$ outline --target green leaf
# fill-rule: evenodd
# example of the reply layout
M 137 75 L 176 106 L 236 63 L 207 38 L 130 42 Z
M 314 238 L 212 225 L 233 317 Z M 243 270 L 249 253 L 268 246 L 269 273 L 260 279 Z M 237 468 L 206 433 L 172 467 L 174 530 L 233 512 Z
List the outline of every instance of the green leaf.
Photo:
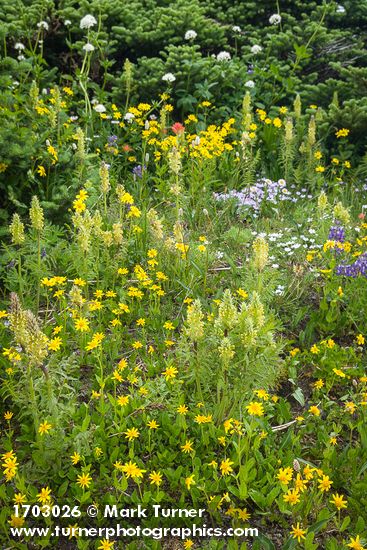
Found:
M 317 533 L 322 530 L 322 529 L 330 520 L 332 516 L 328 516 L 328 517 L 322 520 L 317 522 L 309 527 L 309 532 Z
M 343 532 L 349 525 L 351 521 L 351 520 L 350 516 L 346 516 L 343 520 L 343 521 L 340 527 L 340 531 Z
M 292 395 L 297 402 L 302 406 L 304 406 L 305 402 L 305 400 L 303 392 L 301 388 L 300 387 L 296 387 L 298 388 L 292 393 Z

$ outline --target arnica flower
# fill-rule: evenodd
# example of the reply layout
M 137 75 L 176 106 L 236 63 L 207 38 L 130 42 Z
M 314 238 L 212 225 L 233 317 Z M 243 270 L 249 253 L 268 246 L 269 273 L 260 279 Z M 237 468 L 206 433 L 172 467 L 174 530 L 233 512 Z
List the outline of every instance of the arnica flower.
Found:
M 307 529 L 303 530 L 300 526 L 300 524 L 298 521 L 296 525 L 292 525 L 292 530 L 290 533 L 294 539 L 297 539 L 299 544 L 301 541 L 301 539 L 305 539 L 305 534 L 307 531 Z
M 195 485 L 196 483 L 194 479 L 194 473 L 193 475 L 186 477 L 185 482 L 185 484 L 188 490 L 189 489 L 191 488 L 191 485 Z
M 44 167 L 45 166 L 39 165 L 36 170 L 38 174 L 42 177 L 46 177 L 47 173 L 46 175 L 46 171 Z
M 152 420 L 147 423 L 148 428 L 152 430 L 157 429 L 159 428 L 159 424 L 154 420 Z
M 81 455 L 79 453 L 75 452 L 74 453 L 74 454 L 70 456 L 73 465 L 77 465 L 80 461 L 81 459 Z
M 338 130 L 337 130 L 335 134 L 337 138 L 346 137 L 349 135 L 350 131 L 349 129 L 343 128 Z
M 85 318 L 77 318 L 79 319 L 75 319 L 74 323 L 75 327 L 76 330 L 82 332 L 88 332 L 90 329 L 89 325 L 89 321 Z
M 176 377 L 178 370 L 176 367 L 170 366 L 169 365 L 162 373 L 162 374 L 165 378 L 167 382 L 168 381 Z
M 59 337 L 55 337 L 48 342 L 48 349 L 52 351 L 58 351 L 60 348 L 62 344 L 62 339 Z
M 15 528 L 24 526 L 25 521 L 26 520 L 22 517 L 17 516 L 13 514 L 8 522 L 11 527 L 15 527 Z
M 190 453 L 194 451 L 193 447 L 193 443 L 191 441 L 187 440 L 186 441 L 184 445 L 181 445 L 181 449 L 183 453 Z
M 87 345 L 85 349 L 88 351 L 94 350 L 95 349 L 101 346 L 102 341 L 105 337 L 103 333 L 95 333 L 93 336 L 93 337 Z
M 291 480 L 292 480 L 293 474 L 293 470 L 289 467 L 285 468 L 280 468 L 278 472 L 277 477 L 281 484 L 288 485 Z
M 133 463 L 130 461 L 129 463 L 125 463 L 121 468 L 121 470 L 126 474 L 124 475 L 128 478 L 132 477 L 133 478 L 142 478 L 146 470 L 141 469 L 135 464 L 137 463 Z
M 310 406 L 310 408 L 308 410 L 309 413 L 313 415 L 319 417 L 321 413 L 320 409 L 316 406 Z
M 26 495 L 24 495 L 21 493 L 17 493 L 15 494 L 14 495 L 13 502 L 16 504 L 24 504 L 27 500 Z
M 349 413 L 353 415 L 357 407 L 356 406 L 353 402 L 349 401 L 345 403 L 345 410 Z
M 264 410 L 263 406 L 261 402 L 251 402 L 250 404 L 246 406 L 246 408 L 249 414 L 253 416 L 260 416 L 258 417 L 264 416 Z
M 339 510 L 344 509 L 342 508 L 347 508 L 347 501 L 343 499 L 344 495 L 340 495 L 337 493 L 336 493 L 332 495 L 332 500 L 330 500 L 330 504 L 331 503 Z
M 328 492 L 333 482 L 334 481 L 330 480 L 329 476 L 323 475 L 322 478 L 319 478 L 318 481 L 319 484 L 318 487 L 321 492 Z
M 125 432 L 124 432 L 126 440 L 127 439 L 129 440 L 127 441 L 132 441 L 137 438 L 138 438 L 140 434 L 137 428 L 126 429 L 128 430 Z
M 235 462 L 228 460 L 230 459 L 226 459 L 221 462 L 220 467 L 219 465 L 222 475 L 229 475 L 233 470 L 232 466 L 234 463 Z
M 41 490 L 37 495 L 37 501 L 44 505 L 51 501 L 51 490 L 48 486 L 46 487 L 41 489 Z
M 84 489 L 85 488 L 89 488 L 90 485 L 92 481 L 92 477 L 88 474 L 90 473 L 83 473 L 77 476 L 77 484 Z
M 41 435 L 48 434 L 52 427 L 52 424 L 51 424 L 46 421 L 42 422 L 44 423 L 41 423 L 38 429 L 39 434 Z
M 351 537 L 350 538 L 350 543 L 346 545 L 353 550 L 363 550 L 365 547 L 361 542 L 360 536 L 358 534 L 355 538 Z
M 99 541 L 100 543 L 100 544 L 97 548 L 97 550 L 113 550 L 114 546 L 114 542 L 107 539 L 103 539 Z
M 283 495 L 283 500 L 293 506 L 300 502 L 300 500 L 299 491 L 296 489 L 290 489 L 287 493 Z
M 159 486 L 162 482 L 162 475 L 161 473 L 156 471 L 152 471 L 149 475 L 150 483 L 154 485 Z

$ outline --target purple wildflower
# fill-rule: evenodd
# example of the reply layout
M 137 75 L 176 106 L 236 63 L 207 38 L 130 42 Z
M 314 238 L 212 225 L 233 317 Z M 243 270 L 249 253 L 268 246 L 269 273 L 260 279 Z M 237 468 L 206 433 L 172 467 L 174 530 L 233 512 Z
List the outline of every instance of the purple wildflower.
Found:
M 345 231 L 343 227 L 340 223 L 340 222 L 336 221 L 334 225 L 330 228 L 328 239 L 334 241 L 341 242 L 341 243 L 345 241 Z
M 133 168 L 132 172 L 135 177 L 142 178 L 143 172 L 146 168 L 146 166 L 145 166 L 138 165 Z

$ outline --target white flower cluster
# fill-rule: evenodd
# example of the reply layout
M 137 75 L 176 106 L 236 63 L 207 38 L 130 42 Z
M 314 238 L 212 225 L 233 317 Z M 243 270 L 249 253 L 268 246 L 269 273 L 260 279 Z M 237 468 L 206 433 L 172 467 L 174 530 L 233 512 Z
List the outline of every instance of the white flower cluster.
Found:
M 39 29 L 43 29 L 47 31 L 49 28 L 49 26 L 47 22 L 45 21 L 39 21 L 41 22 L 37 23 L 37 26 Z
M 102 113 L 106 112 L 106 107 L 102 104 L 98 103 L 94 106 L 94 110 L 98 113 Z
M 235 33 L 241 33 L 241 28 L 238 26 L 232 26 L 232 31 Z
M 89 42 L 88 42 L 83 46 L 83 50 L 88 53 L 89 53 L 95 50 L 95 47 Z
M 253 80 L 249 80 L 245 83 L 245 87 L 250 88 L 254 88 L 255 86 L 255 82 Z
M 162 78 L 163 81 L 170 83 L 174 82 L 176 79 L 177 78 L 173 75 L 174 74 L 169 72 L 169 73 L 164 74 Z
M 229 52 L 223 51 L 222 51 L 218 53 L 217 58 L 218 61 L 223 62 L 223 61 L 226 62 L 231 60 L 231 56 Z
M 262 50 L 262 47 L 261 46 L 256 44 L 251 47 L 251 53 L 255 54 L 255 55 L 259 54 Z
M 15 49 L 19 51 L 23 50 L 25 49 L 25 45 L 23 43 L 19 42 L 17 42 L 16 44 L 15 42 L 14 49 Z
M 197 36 L 197 35 L 196 31 L 192 30 L 187 30 L 185 34 L 185 40 L 194 40 Z
M 269 19 L 269 23 L 272 25 L 279 25 L 281 21 L 282 18 L 281 17 L 279 14 L 272 14 Z
M 124 121 L 125 120 L 129 123 L 131 123 L 135 117 L 135 115 L 133 113 L 127 112 L 124 117 Z
M 93 15 L 87 14 L 81 19 L 80 24 L 80 28 L 83 29 L 89 29 L 96 25 L 97 24 L 97 20 L 96 19 Z

